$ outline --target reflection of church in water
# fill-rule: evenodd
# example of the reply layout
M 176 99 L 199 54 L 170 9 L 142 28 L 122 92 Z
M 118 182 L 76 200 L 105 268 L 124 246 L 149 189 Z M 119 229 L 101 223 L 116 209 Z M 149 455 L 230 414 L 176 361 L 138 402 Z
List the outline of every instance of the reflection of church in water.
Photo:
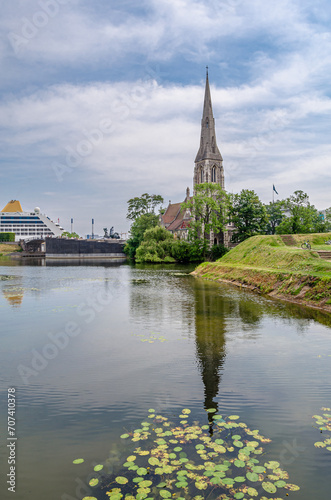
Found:
M 225 190 L 223 162 L 223 159 L 217 144 L 215 126 L 215 121 L 213 113 L 208 73 L 207 67 L 204 102 L 201 124 L 200 146 L 195 159 L 195 163 L 193 179 L 193 192 L 195 195 L 195 189 L 197 185 L 204 183 L 215 183 Z M 161 217 L 161 224 L 168 230 L 174 234 L 175 238 L 187 240 L 191 217 L 190 211 L 180 208 L 183 202 L 177 203 L 170 202 L 165 212 Z M 216 244 L 223 243 L 228 247 L 229 239 L 234 226 L 228 225 L 223 233 L 209 235 L 212 243 Z M 187 188 L 184 202 L 190 201 L 190 189 Z

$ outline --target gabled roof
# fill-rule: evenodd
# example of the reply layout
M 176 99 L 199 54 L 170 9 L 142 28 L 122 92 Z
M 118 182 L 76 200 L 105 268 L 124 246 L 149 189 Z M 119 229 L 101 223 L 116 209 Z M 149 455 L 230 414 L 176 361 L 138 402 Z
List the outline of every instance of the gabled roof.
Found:
M 22 206 L 18 200 L 11 200 L 11 201 L 7 203 L 7 204 L 2 211 L 3 212 L 23 212 Z
M 163 223 L 165 224 L 169 224 L 173 222 L 179 214 L 181 206 L 181 203 L 170 204 L 169 202 L 169 204 L 166 211 L 162 216 Z

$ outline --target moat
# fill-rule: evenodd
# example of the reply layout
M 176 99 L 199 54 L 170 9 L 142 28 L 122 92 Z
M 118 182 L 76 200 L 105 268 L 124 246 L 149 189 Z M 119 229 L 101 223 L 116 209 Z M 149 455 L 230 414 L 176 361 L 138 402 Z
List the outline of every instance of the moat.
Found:
M 189 420 L 206 431 L 206 443 L 217 431 L 217 415 L 226 423 L 231 416 L 272 441 L 265 443 L 262 462 L 278 461 L 289 474 L 288 482 L 300 486 L 299 492 L 280 488 L 273 496 L 255 485 L 258 498 L 324 499 L 329 497 L 331 453 L 326 447 L 315 447 L 314 443 L 324 441 L 330 434 L 312 417 L 328 412 L 320 408 L 331 407 L 331 321 L 329 316 L 294 305 L 278 302 L 235 287 L 204 281 L 189 274 L 193 267 L 174 265 L 167 266 L 93 265 L 36 264 L 32 265 L 1 263 L 0 271 L 1 352 L 0 359 L 2 408 L 6 408 L 8 388 L 16 389 L 16 499 L 43 500 L 47 498 L 69 500 L 92 496 L 104 499 L 99 490 L 88 486 L 95 464 L 104 464 L 104 474 L 118 474 L 128 453 L 128 444 L 120 436 L 131 435 L 147 420 L 151 409 L 178 425 L 181 409 L 190 409 Z M 11 498 L 3 477 L 9 472 L 8 451 L 3 445 L 0 453 L 4 498 Z M 1 435 L 7 438 L 7 420 L 1 418 Z M 79 457 L 85 461 L 78 465 L 72 462 Z M 217 497 L 215 488 L 209 499 Z

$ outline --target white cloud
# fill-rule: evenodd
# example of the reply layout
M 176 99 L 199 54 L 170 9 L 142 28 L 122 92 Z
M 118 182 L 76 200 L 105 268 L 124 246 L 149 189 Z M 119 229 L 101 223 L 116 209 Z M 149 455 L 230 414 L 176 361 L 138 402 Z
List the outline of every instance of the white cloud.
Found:
M 105 2 L 93 3 L 89 0 L 70 0 L 33 35 L 16 55 L 8 38 L 10 32 L 21 34 L 26 20 L 34 22 L 41 3 L 18 0 L 2 6 L 0 54 L 4 87 L 11 89 L 0 101 L 0 142 L 6 181 L 14 188 L 18 179 L 36 179 L 30 205 L 39 204 L 40 193 L 55 206 L 57 200 L 64 212 L 83 202 L 88 193 L 95 193 L 81 209 L 87 213 L 88 205 L 102 212 L 104 201 L 123 227 L 127 198 L 145 191 L 159 192 L 174 201 L 183 198 L 186 186 L 191 184 L 194 158 L 199 145 L 200 123 L 204 92 L 185 71 L 200 75 L 202 64 L 211 61 L 227 84 L 222 87 L 210 73 L 218 142 L 223 155 L 227 189 L 236 191 L 246 187 L 256 190 L 265 202 L 270 195 L 268 186 L 275 183 L 284 198 L 299 187 L 310 194 L 313 202 L 320 208 L 330 205 L 330 170 L 329 119 L 331 108 L 329 93 L 329 77 L 331 66 L 331 34 L 327 25 L 331 12 L 329 4 L 321 0 L 319 11 L 307 1 L 281 0 L 271 7 L 265 0 L 146 0 L 142 4 Z M 54 171 L 54 162 L 67 166 L 68 149 L 83 152 L 91 133 L 96 143 L 79 158 L 78 165 L 63 173 L 63 182 L 59 183 Z M 161 65 L 158 83 L 151 79 L 148 66 L 151 62 Z M 104 120 L 112 121 L 112 130 L 98 135 Z M 134 63 L 144 78 L 139 79 L 130 71 Z M 119 82 L 118 71 L 126 67 L 127 74 Z M 182 82 L 172 81 L 173 74 L 182 75 Z M 162 79 L 162 70 L 168 80 Z

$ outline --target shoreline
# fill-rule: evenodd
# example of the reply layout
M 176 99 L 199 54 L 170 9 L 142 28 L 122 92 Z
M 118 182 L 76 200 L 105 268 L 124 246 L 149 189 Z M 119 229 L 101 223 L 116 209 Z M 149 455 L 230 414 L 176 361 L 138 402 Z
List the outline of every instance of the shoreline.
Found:
M 331 313 L 331 305 L 325 304 L 321 305 L 309 300 L 305 300 L 301 298 L 297 297 L 290 297 L 287 295 L 282 294 L 275 290 L 268 292 L 262 290 L 255 284 L 244 283 L 238 280 L 233 279 L 233 280 L 220 277 L 214 279 L 210 277 L 202 276 L 196 270 L 189 274 L 210 281 L 221 283 L 229 284 L 241 289 L 244 288 L 259 294 L 273 299 L 280 300 L 290 303 L 310 308 L 327 313 Z

